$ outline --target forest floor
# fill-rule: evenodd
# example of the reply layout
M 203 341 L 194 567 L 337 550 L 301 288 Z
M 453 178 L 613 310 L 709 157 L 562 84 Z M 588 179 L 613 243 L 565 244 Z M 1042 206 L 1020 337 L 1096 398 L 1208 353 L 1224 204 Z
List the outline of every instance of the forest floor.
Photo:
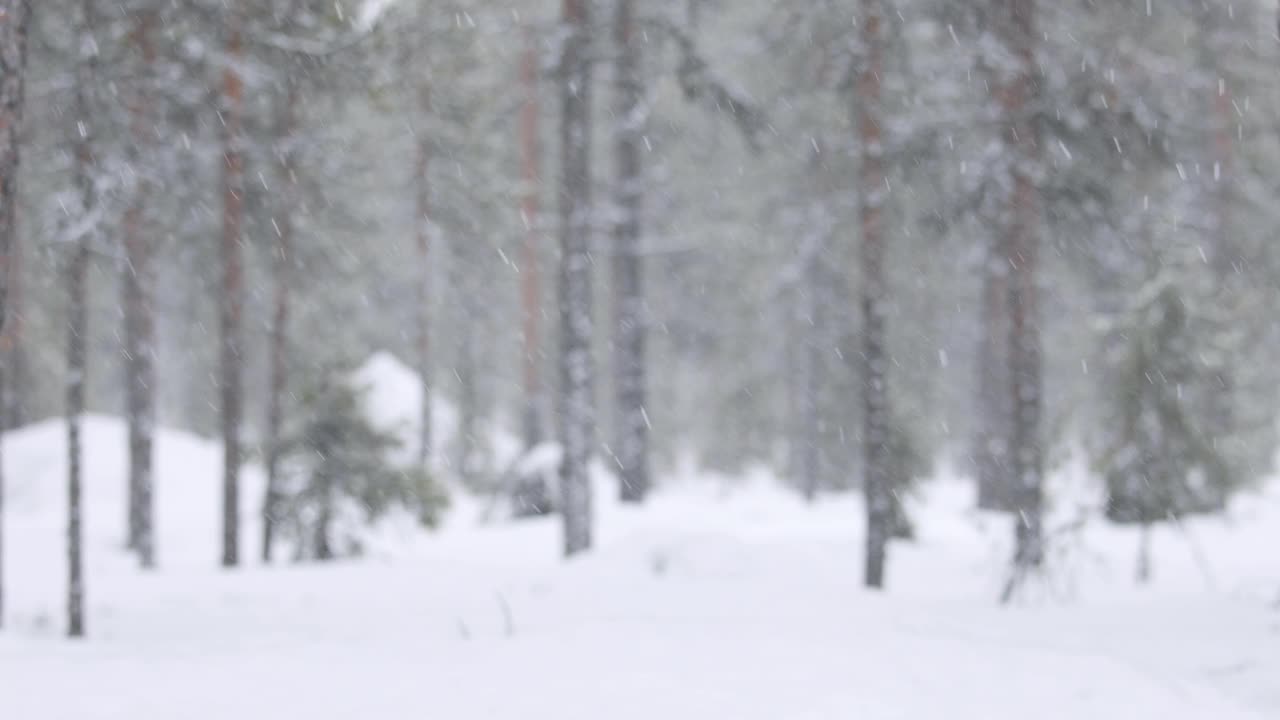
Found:
M 5 442 L 7 623 L 0 635 L 0 718 L 19 720 L 151 720 L 513 718 L 568 720 L 686 718 L 1045 719 L 1220 720 L 1280 718 L 1280 612 L 1272 604 L 1280 587 L 1280 487 L 1239 500 L 1226 519 L 1204 519 L 1154 533 L 1154 579 L 1141 588 L 1132 580 L 1138 534 L 1091 520 L 1075 528 L 1082 472 L 1055 475 L 1055 527 L 1075 527 L 1057 535 L 1050 573 L 1032 583 L 1012 607 L 997 606 L 1011 531 L 1008 518 L 973 512 L 970 487 L 945 471 L 912 502 L 919 538 L 891 548 L 888 591 L 874 594 L 861 588 L 861 509 L 856 496 L 838 496 L 808 506 L 761 471 L 734 478 L 680 472 L 642 509 L 620 507 L 602 478 L 597 485 L 597 545 L 592 553 L 565 563 L 555 520 L 485 523 L 483 502 L 460 499 L 442 530 L 429 535 L 392 521 L 371 537 L 363 558 L 323 565 L 257 562 L 259 472 L 248 468 L 243 549 L 254 560 L 234 572 L 218 569 L 220 450 L 215 442 L 166 430 L 158 436 L 159 570 L 143 573 L 122 549 L 125 432 L 117 419 L 91 416 L 87 424 L 88 639 L 63 639 L 64 470 L 62 425 L 50 422 L 11 434 Z

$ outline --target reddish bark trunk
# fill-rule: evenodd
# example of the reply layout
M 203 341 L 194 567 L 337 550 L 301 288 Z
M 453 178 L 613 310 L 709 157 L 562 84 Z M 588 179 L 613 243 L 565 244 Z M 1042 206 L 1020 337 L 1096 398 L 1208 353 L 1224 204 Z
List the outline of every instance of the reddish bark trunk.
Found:
M 146 171 L 141 169 L 133 200 L 125 214 L 123 226 L 126 263 L 123 274 L 126 409 L 129 437 L 128 510 L 128 545 L 138 552 L 141 565 L 147 568 L 154 566 L 152 436 L 155 408 L 154 335 L 154 292 L 153 241 L 147 236 L 144 224 L 145 204 L 151 190 Z M 135 165 L 139 165 L 148 142 L 149 110 L 146 84 L 157 55 L 150 35 L 156 19 L 153 11 L 139 14 L 134 38 L 143 64 L 141 79 L 130 105 L 132 144 L 130 154 Z
M 595 434 L 592 345 L 592 296 L 590 242 L 592 222 L 591 139 L 591 25 L 589 0 L 563 0 L 563 19 L 568 35 L 563 49 L 561 91 L 562 116 L 561 129 L 562 171 L 559 214 L 561 239 L 561 252 L 559 273 L 561 338 L 560 359 L 561 396 L 559 406 L 564 454 L 561 470 L 561 513 L 564 524 L 564 550 L 566 557 L 588 550 L 592 544 L 592 501 L 588 470 Z
M 862 0 L 862 51 L 855 86 L 855 104 L 861 152 L 859 172 L 860 223 L 862 240 L 863 379 L 863 406 L 865 471 L 863 479 L 867 518 L 865 585 L 877 589 L 883 586 L 892 508 L 889 466 L 889 414 L 887 386 L 886 305 L 888 298 L 884 264 L 886 251 L 883 223 L 883 208 L 887 195 L 880 97 L 883 72 L 883 54 L 881 34 L 882 8 L 879 0 Z
M 81 48 L 84 55 L 79 59 L 75 83 L 75 125 L 71 130 L 75 158 L 76 184 L 82 199 L 82 221 L 86 225 L 75 241 L 67 277 L 69 304 L 66 409 L 68 440 L 68 565 L 67 630 L 70 637 L 82 637 L 85 633 L 85 592 L 82 545 L 82 484 L 83 476 L 82 420 L 85 409 L 85 390 L 87 367 L 88 310 L 86 285 L 91 246 L 96 236 L 96 223 L 90 220 L 96 209 L 95 175 L 96 170 L 93 152 L 93 106 L 90 98 L 95 86 L 96 46 L 92 36 L 92 25 L 95 20 L 94 6 L 90 0 L 82 2 Z
M 614 28 L 618 56 L 615 65 L 617 127 L 615 139 L 616 172 L 615 203 L 618 219 L 614 229 L 613 283 L 614 287 L 614 360 L 617 438 L 614 449 L 620 480 L 620 497 L 625 502 L 641 503 L 648 493 L 650 484 L 648 461 L 649 430 L 646 412 L 646 331 L 641 250 L 641 221 L 644 187 L 641 147 L 643 142 L 644 118 L 641 51 L 636 30 L 635 8 L 632 0 L 620 0 L 617 5 Z
M 0 326 L 7 317 L 8 264 L 15 235 L 17 205 L 20 133 L 25 99 L 24 95 L 30 9 L 30 0 L 0 0 Z
M 542 386 L 540 366 L 541 282 L 538 249 L 541 225 L 539 200 L 541 147 L 539 128 L 540 115 L 537 48 L 533 34 L 530 30 L 521 68 L 521 79 L 525 97 L 521 112 L 520 132 L 524 190 L 521 203 L 521 209 L 526 228 L 521 248 L 522 351 L 522 372 L 524 395 L 523 431 L 526 448 L 531 448 L 543 440 L 542 407 Z
M 420 412 L 419 465 L 426 469 L 431 454 L 432 440 L 432 416 L 431 405 L 433 385 L 431 378 L 430 305 L 430 230 L 431 216 L 429 175 L 432 147 L 429 135 L 430 129 L 428 121 L 431 111 L 430 87 L 425 85 L 420 90 L 420 103 L 421 121 L 419 131 L 415 172 L 416 200 L 415 238 L 418 257 L 417 302 L 418 326 L 417 366 L 421 380 L 422 398 Z
M 1032 104 L 1035 43 L 1034 0 L 1007 0 L 1007 13 L 996 20 L 999 33 L 1019 67 L 992 87 L 1004 120 L 1003 134 L 1013 180 L 1006 237 L 1006 255 L 1013 270 L 1009 285 L 1009 345 L 1012 405 L 1014 412 L 1009 458 L 1014 484 L 1016 543 L 1013 580 L 1005 597 L 1015 590 L 1019 579 L 1043 562 L 1043 459 L 1041 446 L 1042 394 L 1038 288 L 1036 282 L 1040 222 L 1038 191 L 1034 175 L 1040 164 L 1039 133 Z
M 274 301 L 270 338 L 270 382 L 268 403 L 266 464 L 267 478 L 263 508 L 262 560 L 265 564 L 271 561 L 281 498 L 280 471 L 284 402 L 288 387 L 288 329 L 291 305 L 290 272 L 293 260 L 293 247 L 298 197 L 296 158 L 297 105 L 299 100 L 298 81 L 290 75 L 286 80 L 286 94 L 280 105 L 277 134 L 280 145 L 281 205 L 277 221 L 277 232 L 271 267 Z
M 222 261 L 223 271 L 220 303 L 221 422 L 224 445 L 222 564 L 225 568 L 239 565 L 239 474 L 241 459 L 240 433 L 242 410 L 242 369 L 241 346 L 243 304 L 243 272 L 241 250 L 243 213 L 244 171 L 242 150 L 243 82 L 239 65 L 243 60 L 243 43 L 241 33 L 241 7 L 234 6 L 227 11 L 226 44 L 227 66 L 223 73 L 223 140 L 224 144 Z
M 9 288 L 14 275 L 11 259 L 16 243 L 16 229 L 20 135 L 24 105 L 24 84 L 27 60 L 27 37 L 30 14 L 30 0 L 0 0 L 0 67 L 0 138 L 0 330 L 8 330 L 10 312 L 9 301 Z M 3 525 L 5 488 L 3 474 L 0 472 L 0 627 L 4 619 Z M 14 368 L 10 365 L 2 368 L 4 378 L 13 386 Z M 6 358 L 11 359 L 15 356 L 11 352 Z

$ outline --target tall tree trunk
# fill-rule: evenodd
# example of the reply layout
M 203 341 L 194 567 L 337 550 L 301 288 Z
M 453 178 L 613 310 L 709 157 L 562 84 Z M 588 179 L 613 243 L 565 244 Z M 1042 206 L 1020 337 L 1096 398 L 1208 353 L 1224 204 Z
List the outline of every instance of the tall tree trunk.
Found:
M 244 87 L 239 65 L 243 61 L 242 8 L 235 4 L 227 11 L 226 42 L 227 67 L 223 71 L 224 149 L 223 190 L 222 282 L 220 304 L 221 420 L 224 448 L 222 563 L 225 568 L 239 565 L 239 476 L 241 460 L 242 378 L 241 346 L 243 301 L 242 233 L 244 180 L 242 124 Z
M 1235 124 L 1229 88 L 1224 79 L 1218 88 L 1214 104 L 1214 116 L 1212 216 L 1214 231 L 1211 243 L 1211 262 L 1217 282 L 1217 303 L 1225 315 L 1232 313 L 1232 288 L 1238 249 L 1233 241 L 1231 225 L 1232 189 L 1232 128 Z M 1221 354 L 1222 363 L 1217 376 L 1218 383 L 1212 395 L 1211 442 L 1229 458 L 1237 457 L 1236 379 L 1235 354 L 1229 350 Z M 1225 509 L 1227 494 L 1225 488 L 1221 488 L 1218 509 Z
M 889 400 L 887 389 L 886 314 L 888 296 L 884 265 L 886 250 L 883 223 L 883 207 L 887 199 L 881 109 L 881 86 L 883 71 L 881 28 L 883 10 L 879 0 L 863 0 L 862 45 L 855 87 L 855 104 L 861 152 L 859 173 L 860 220 L 862 235 L 863 387 L 864 456 L 865 470 L 863 479 L 867 517 L 865 583 L 868 587 L 881 588 L 884 582 L 887 543 L 891 532 L 892 514 Z
M 799 334 L 796 344 L 796 412 L 792 451 L 797 474 L 805 500 L 814 502 L 821 487 L 820 448 L 821 421 L 819 403 L 822 381 L 821 335 L 819 309 L 821 251 L 815 238 L 803 247 L 801 281 L 796 293 L 797 298 L 794 322 Z M 821 172 L 815 152 L 813 173 Z M 811 232 L 824 231 L 814 227 Z
M 27 34 L 30 15 L 30 0 L 0 0 L 0 13 L 6 20 L 0 24 L 0 330 L 8 330 L 8 293 L 14 274 L 11 267 L 11 257 L 16 245 L 16 220 L 18 197 L 19 142 L 24 104 L 24 81 L 27 57 Z M 4 617 L 3 518 L 4 514 L 4 477 L 0 470 L 0 627 Z M 12 367 L 0 368 L 11 385 L 15 374 Z
M 589 0 L 563 0 L 563 19 L 568 35 L 564 44 L 561 71 L 562 120 L 561 125 L 562 171 L 559 216 L 562 248 L 559 267 L 561 342 L 560 367 L 562 399 L 559 403 L 564 452 L 561 474 L 561 510 L 564 527 L 564 551 L 567 557 L 589 549 L 592 543 L 591 490 L 588 471 L 595 428 L 592 345 L 592 294 L 590 244 L 592 226 L 591 135 L 591 71 L 590 54 L 591 24 Z
M 82 422 L 85 392 L 87 314 L 86 277 L 89 258 L 89 240 L 87 235 L 76 242 L 68 273 L 68 289 L 70 301 L 70 312 L 67 379 L 68 476 L 68 634 L 72 637 L 79 637 L 85 634 L 84 611 L 84 583 L 82 561 Z M 93 181 L 86 178 L 81 181 L 87 185 Z M 82 156 L 79 162 L 88 163 L 88 159 Z M 86 197 L 93 191 L 85 189 Z M 79 172 L 89 172 L 87 166 Z
M 459 475 L 465 483 L 474 487 L 481 482 L 481 406 L 479 385 L 481 372 L 477 336 L 484 332 L 482 327 L 484 310 L 476 299 L 476 287 L 468 281 L 476 275 L 476 251 L 466 239 L 448 243 L 452 255 L 449 290 L 452 296 L 457 296 L 465 319 L 456 330 L 456 349 L 455 372 L 458 382 L 458 419 L 456 431 L 456 465 Z
M 1004 10 L 992 19 L 996 32 L 1017 65 L 1002 71 L 992 89 L 1003 118 L 1002 135 L 1012 179 L 1012 193 L 1005 232 L 1007 258 L 1012 270 L 1008 295 L 1010 325 L 1008 346 L 1011 381 L 1009 387 L 1014 415 L 1009 453 L 1011 473 L 1014 480 L 1015 548 L 1013 581 L 1005 595 L 1007 599 L 1027 572 L 1041 565 L 1044 556 L 1042 519 L 1043 461 L 1040 435 L 1042 419 L 1042 380 L 1036 275 L 1040 225 L 1038 192 L 1033 175 L 1040 165 L 1039 133 L 1032 105 L 1035 62 L 1034 0 L 1003 0 Z
M 802 449 L 805 442 L 802 424 L 804 377 L 804 352 L 800 342 L 804 336 L 800 320 L 803 315 L 804 299 L 800 292 L 794 292 L 779 314 L 777 329 L 779 336 L 784 338 L 781 348 L 784 391 L 784 409 L 786 440 L 786 472 L 803 492 L 804 484 Z
M 5 608 L 4 560 L 5 556 L 4 534 L 5 486 L 5 475 L 3 467 L 3 458 L 4 452 L 3 433 L 9 430 L 8 423 L 0 419 L 0 629 L 4 628 Z M 7 395 L 5 391 L 5 381 L 7 377 L 4 372 L 4 367 L 0 364 L 0 393 Z
M 25 97 L 24 84 L 27 61 L 28 29 L 30 18 L 30 0 L 0 0 L 0 78 L 0 266 L 0 327 L 7 317 L 7 298 L 10 279 L 8 271 L 11 251 L 15 243 L 18 194 L 19 146 Z
M 277 230 L 271 268 L 274 302 L 270 335 L 270 382 L 268 404 L 266 464 L 267 477 L 263 509 L 262 561 L 268 564 L 271 560 L 281 497 L 280 472 L 284 402 L 288 386 L 288 329 L 290 313 L 290 271 L 293 260 L 293 246 L 298 198 L 298 183 L 296 161 L 297 106 L 299 99 L 298 80 L 290 73 L 285 77 L 286 91 L 278 109 L 277 126 L 281 180 L 280 206 L 277 221 Z
M 20 297 L 20 248 L 16 233 L 10 248 L 10 259 L 8 263 L 0 263 L 0 273 L 7 275 L 9 298 L 7 322 L 0 323 L 0 336 L 4 342 L 0 359 L 0 629 L 4 626 L 5 607 L 4 560 L 5 556 L 4 533 L 6 478 L 3 467 L 3 434 L 19 426 L 19 413 L 10 410 L 19 406 L 15 399 L 21 379 L 18 361 L 21 356 L 20 337 L 21 332 Z
M 124 245 L 126 260 L 123 276 L 123 296 L 127 415 L 129 438 L 128 509 L 128 545 L 138 552 L 140 563 L 145 568 L 154 567 L 153 486 L 153 434 L 155 410 L 154 333 L 154 305 L 155 283 L 153 260 L 153 243 L 143 226 L 145 207 L 151 188 L 145 169 L 139 173 L 140 179 L 132 202 L 124 217 Z M 135 37 L 144 69 L 130 109 L 132 142 L 130 153 L 135 164 L 140 164 L 148 142 L 149 112 L 148 101 L 150 70 L 157 58 L 150 34 L 155 21 L 155 12 L 148 11 L 138 14 Z
M 1136 582 L 1140 585 L 1150 584 L 1152 573 L 1151 539 L 1152 527 L 1150 523 L 1141 523 L 1139 530 L 1139 545 L 1135 576 Z
M 331 530 L 334 517 L 335 495 L 335 478 L 324 465 L 323 459 L 315 473 L 313 479 L 317 496 L 318 510 L 313 539 L 315 559 L 322 561 L 331 560 L 334 556 L 332 544 Z
M 527 450 L 543 441 L 543 395 L 540 358 L 541 320 L 541 283 L 538 251 L 541 223 L 539 202 L 541 146 L 539 128 L 540 114 L 537 47 L 533 31 L 529 29 L 521 70 L 524 100 L 521 112 L 521 149 L 524 187 L 522 207 L 525 231 L 521 248 L 522 346 L 522 367 L 524 399 L 523 419 L 523 438 Z
M 425 469 L 431 456 L 432 442 L 432 390 L 430 324 L 430 279 L 431 275 L 430 254 L 431 216 L 429 170 L 432 149 L 429 120 L 431 112 L 430 87 L 424 84 L 420 89 L 420 116 L 415 174 L 416 202 L 415 239 L 418 256 L 418 276 L 416 286 L 417 320 L 417 364 L 421 382 L 422 395 L 420 412 L 419 465 Z
M 615 451 L 621 481 L 620 496 L 623 502 L 639 503 L 644 500 L 650 485 L 648 462 L 649 437 L 646 410 L 646 339 L 647 321 L 642 280 L 641 221 L 644 186 L 641 152 L 646 115 L 640 45 L 637 32 L 633 0 L 618 0 L 614 25 L 617 58 L 615 67 L 617 126 L 615 131 L 617 174 L 615 193 L 618 221 L 614 228 L 613 280 L 615 295 L 614 308 L 615 316 L 614 359 L 617 439 Z
M 821 390 L 821 349 L 818 344 L 816 328 L 808 324 L 817 310 L 812 280 L 813 264 L 819 261 L 814 259 L 809 261 L 810 267 L 805 270 L 806 286 L 802 293 L 805 316 L 800 326 L 803 336 L 799 343 L 799 367 L 797 407 L 797 431 L 795 435 L 795 453 L 796 467 L 805 500 L 813 503 L 822 487 L 820 440 L 821 424 L 819 397 Z
M 86 278 L 89 255 L 89 239 L 87 235 L 78 240 L 71 259 L 67 280 L 70 303 L 70 311 L 66 398 L 67 405 L 68 459 L 68 633 L 71 637 L 79 637 L 85 634 L 84 611 L 84 584 L 82 562 L 82 422 L 85 392 L 87 313 Z M 78 162 L 85 163 L 91 162 L 83 154 Z M 92 181 L 86 177 L 81 182 L 88 186 Z M 83 167 L 79 172 L 88 173 L 88 167 Z M 86 198 L 93 191 L 85 189 Z
M 977 378 L 974 413 L 973 460 L 978 492 L 978 506 L 983 509 L 1009 511 L 1013 509 L 1013 484 L 1007 455 L 1009 439 L 1012 431 L 1012 399 L 1008 390 L 1010 382 L 1008 343 L 1009 336 L 1008 299 L 1009 274 L 1007 258 L 1002 254 L 1004 239 L 993 233 L 987 240 L 984 251 L 982 301 L 977 358 Z
M 6 313 L 0 332 L 0 365 L 3 369 L 3 397 L 0 401 L 0 420 L 7 429 L 16 429 L 25 424 L 26 397 L 29 391 L 26 350 L 24 346 L 25 322 L 25 309 L 24 260 L 21 240 L 15 231 L 10 247 L 7 263 L 0 262 L 0 271 L 6 272 L 8 283 Z
M 75 159 L 75 179 L 82 201 L 80 222 L 84 225 L 76 239 L 67 272 L 67 287 L 69 299 L 69 324 L 66 393 L 66 409 L 68 440 L 68 636 L 81 638 L 85 633 L 84 604 L 85 593 L 82 560 L 82 479 L 83 466 L 82 421 L 85 408 L 86 358 L 88 325 L 87 276 L 91 245 L 95 238 L 97 221 L 92 218 L 97 204 L 94 175 L 96 171 L 94 155 L 91 94 L 94 90 L 97 48 L 92 29 L 95 18 L 92 0 L 83 0 L 80 51 L 75 82 L 75 126 L 70 130 Z
M 1228 64 L 1222 55 L 1230 49 L 1230 42 L 1220 37 L 1225 31 L 1223 23 L 1232 21 L 1230 9 L 1206 2 L 1198 8 L 1200 62 L 1202 71 L 1212 74 L 1213 80 L 1209 89 L 1212 94 L 1207 110 L 1209 129 L 1207 140 L 1208 174 L 1203 183 L 1208 223 L 1208 259 L 1216 284 L 1216 300 L 1224 313 L 1230 313 L 1231 292 L 1238 249 L 1233 241 L 1231 222 L 1232 198 L 1232 162 L 1233 148 L 1232 129 L 1236 126 L 1230 84 L 1224 71 Z M 1229 350 L 1222 353 L 1222 366 L 1218 369 L 1216 387 L 1211 388 L 1209 414 L 1211 442 L 1232 454 L 1228 448 L 1235 436 L 1235 374 L 1233 370 L 1233 355 Z M 1222 12 L 1228 14 L 1226 21 L 1221 18 Z
M 5 557 L 4 534 L 6 477 L 3 466 L 3 456 L 4 434 L 16 427 L 16 415 L 7 411 L 8 405 L 16 390 L 14 361 L 19 353 L 18 339 L 19 319 L 14 317 L 0 324 L 0 335 L 7 343 L 0 351 L 5 353 L 0 361 L 0 407 L 6 410 L 0 410 L 0 628 L 4 627 L 5 607 L 4 561 Z M 17 276 L 20 271 L 18 262 L 19 248 L 16 236 L 10 247 L 10 262 L 0 264 L 0 272 L 7 276 L 11 303 L 7 306 L 10 315 L 16 315 L 19 283 Z

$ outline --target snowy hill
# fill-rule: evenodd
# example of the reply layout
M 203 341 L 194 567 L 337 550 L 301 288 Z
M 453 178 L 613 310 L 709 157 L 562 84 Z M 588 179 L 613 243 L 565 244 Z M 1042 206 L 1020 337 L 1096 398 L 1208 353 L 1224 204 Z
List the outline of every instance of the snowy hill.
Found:
M 1229 521 L 1194 522 L 1186 535 L 1163 529 L 1155 537 L 1156 577 L 1150 588 L 1133 587 L 1133 532 L 1090 523 L 1068 542 L 1053 580 L 1023 606 L 1001 609 L 993 604 L 1006 552 L 1007 520 L 973 513 L 968 485 L 944 478 L 930 486 L 915 507 L 921 539 L 892 549 L 888 595 L 869 594 L 859 586 L 861 507 L 853 496 L 806 506 L 762 471 L 745 478 L 677 477 L 645 509 L 621 508 L 603 477 L 597 484 L 598 548 L 569 564 L 561 560 L 555 518 L 484 527 L 463 513 L 439 535 L 405 533 L 399 551 L 327 566 L 256 566 L 226 573 L 216 568 L 221 458 L 218 443 L 167 429 L 157 432 L 158 572 L 144 575 L 123 551 L 124 428 L 116 418 L 89 417 L 86 424 L 89 639 L 76 645 L 62 638 L 64 438 L 62 423 L 50 421 L 6 437 L 8 626 L 0 635 L 0 717 L 26 720 L 307 717 L 312 720 L 458 718 L 869 718 L 1255 720 L 1280 717 L 1280 615 L 1267 607 L 1279 576 L 1273 550 L 1280 545 L 1280 499 L 1274 494 L 1242 500 Z M 253 558 L 262 475 L 251 465 L 245 477 L 244 556 Z M 369 401 L 391 414 L 411 393 L 373 389 Z

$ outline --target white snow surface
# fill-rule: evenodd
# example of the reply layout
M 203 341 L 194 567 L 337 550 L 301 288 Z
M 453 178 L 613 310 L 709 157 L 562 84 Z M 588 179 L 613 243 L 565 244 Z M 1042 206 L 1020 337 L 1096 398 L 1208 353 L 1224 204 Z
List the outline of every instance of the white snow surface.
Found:
M 480 502 L 460 500 L 444 530 L 433 535 L 404 528 L 363 559 L 320 566 L 257 562 L 261 473 L 251 465 L 244 479 L 243 569 L 218 569 L 221 453 L 218 443 L 168 429 L 157 432 L 158 570 L 146 574 L 123 549 L 126 433 L 118 419 L 92 416 L 86 420 L 87 640 L 63 638 L 65 473 L 63 424 L 53 420 L 5 436 L 7 625 L 0 633 L 0 718 L 19 720 L 156 720 L 503 718 L 539 719 L 980 719 L 1257 720 L 1280 717 L 1280 612 L 1270 605 L 1280 587 L 1280 499 L 1274 489 L 1237 502 L 1227 519 L 1205 519 L 1154 534 L 1155 579 L 1140 589 L 1131 580 L 1137 533 L 1095 521 L 1060 537 L 1051 578 L 1034 584 L 1015 607 L 998 608 L 1010 520 L 973 512 L 970 486 L 944 470 L 913 504 L 920 538 L 891 548 L 888 591 L 873 594 L 860 587 L 862 510 L 853 495 L 806 505 L 762 470 L 732 479 L 688 470 L 668 478 L 648 506 L 622 508 L 603 472 L 596 477 L 597 545 L 589 555 L 565 562 L 556 519 L 490 524 L 478 521 Z M 1056 476 L 1057 519 L 1066 522 L 1075 512 L 1062 498 L 1089 498 L 1079 467 Z

